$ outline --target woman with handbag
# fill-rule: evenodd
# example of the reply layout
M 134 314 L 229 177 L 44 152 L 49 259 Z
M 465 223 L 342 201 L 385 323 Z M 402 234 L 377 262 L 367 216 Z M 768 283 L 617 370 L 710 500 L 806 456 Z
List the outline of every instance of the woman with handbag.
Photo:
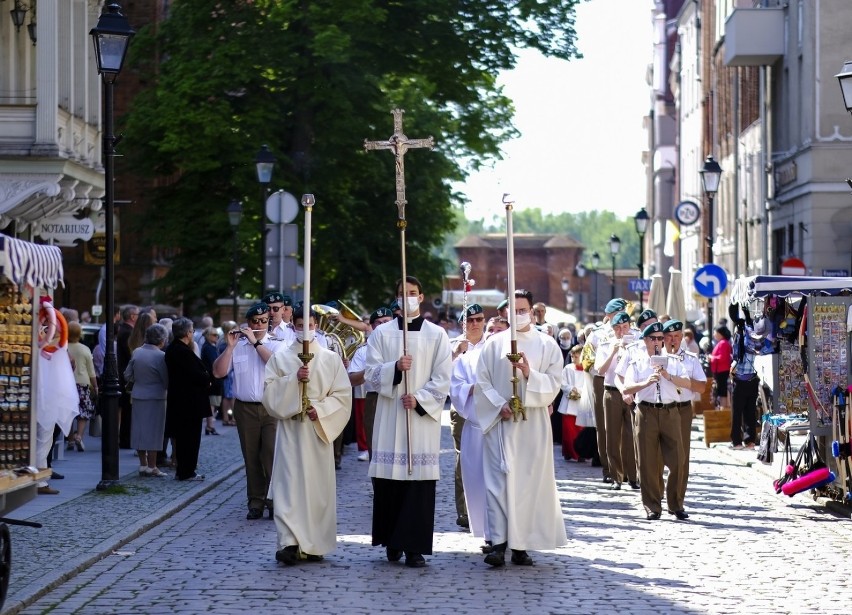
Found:
M 727 409 L 730 405 L 728 395 L 728 380 L 732 363 L 733 351 L 731 343 L 731 331 L 724 325 L 716 326 L 713 335 L 716 342 L 711 352 L 709 361 L 715 387 L 716 405 Z
M 81 453 L 85 450 L 83 438 L 88 420 L 95 419 L 98 388 L 96 375 L 91 350 L 80 341 L 82 337 L 82 328 L 79 322 L 72 321 L 68 323 L 68 353 L 74 372 L 74 376 L 79 402 L 79 414 L 77 418 L 77 430 L 75 434 L 69 434 L 67 442 L 67 450 L 75 449 Z

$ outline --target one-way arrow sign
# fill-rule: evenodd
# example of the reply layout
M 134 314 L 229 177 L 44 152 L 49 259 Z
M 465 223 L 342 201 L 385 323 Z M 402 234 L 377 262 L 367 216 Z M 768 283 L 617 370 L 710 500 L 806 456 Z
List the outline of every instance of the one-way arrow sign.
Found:
M 713 264 L 707 264 L 697 270 L 694 277 L 694 286 L 699 294 L 705 297 L 710 298 L 717 296 L 724 291 L 727 286 L 728 278 L 726 272 L 720 266 Z

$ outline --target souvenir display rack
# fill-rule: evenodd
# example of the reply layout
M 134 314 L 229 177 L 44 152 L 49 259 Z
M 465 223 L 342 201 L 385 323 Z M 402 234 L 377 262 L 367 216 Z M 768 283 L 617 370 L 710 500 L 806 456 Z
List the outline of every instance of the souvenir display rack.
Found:
M 0 470 L 9 470 L 31 465 L 32 453 L 31 446 L 35 439 L 31 437 L 34 426 L 31 404 L 33 329 L 32 303 L 27 295 L 18 291 L 14 284 L 4 280 L 0 285 Z

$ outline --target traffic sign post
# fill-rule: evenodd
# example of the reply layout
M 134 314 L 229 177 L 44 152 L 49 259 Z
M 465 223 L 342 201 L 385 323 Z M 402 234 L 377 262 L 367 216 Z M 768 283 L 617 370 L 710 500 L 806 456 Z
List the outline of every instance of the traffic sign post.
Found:
M 708 333 L 712 333 L 713 317 L 713 299 L 724 291 L 728 283 L 728 276 L 724 269 L 715 264 L 709 263 L 696 270 L 693 281 L 693 284 L 697 292 L 708 299 L 707 312 L 707 320 L 706 324 Z

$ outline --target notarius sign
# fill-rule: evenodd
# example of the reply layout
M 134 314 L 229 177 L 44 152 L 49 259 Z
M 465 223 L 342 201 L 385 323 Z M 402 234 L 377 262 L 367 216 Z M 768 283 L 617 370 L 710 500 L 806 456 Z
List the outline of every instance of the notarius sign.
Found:
M 88 241 L 93 236 L 94 230 L 94 223 L 89 218 L 77 219 L 70 215 L 65 215 L 52 218 L 41 221 L 38 227 L 37 234 L 47 241 L 51 241 L 57 245 L 62 246 L 73 246 L 77 240 Z

